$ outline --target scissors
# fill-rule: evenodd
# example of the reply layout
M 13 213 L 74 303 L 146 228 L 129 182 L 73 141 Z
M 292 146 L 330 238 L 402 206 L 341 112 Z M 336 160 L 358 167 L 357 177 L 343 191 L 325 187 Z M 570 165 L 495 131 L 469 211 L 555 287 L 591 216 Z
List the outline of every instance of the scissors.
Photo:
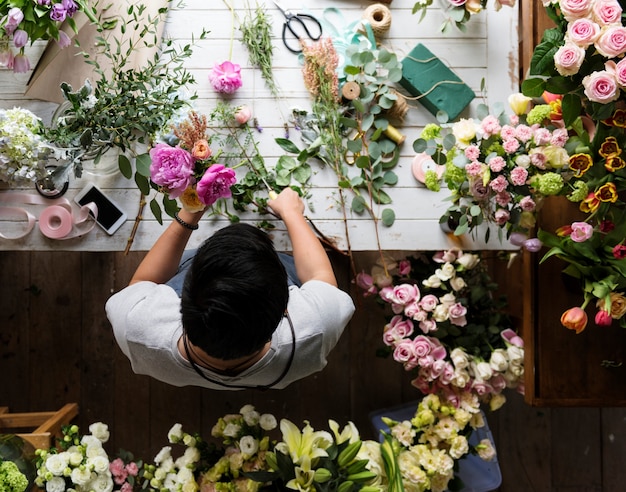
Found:
M 318 19 L 309 14 L 299 13 L 294 13 L 284 8 L 277 2 L 273 0 L 275 5 L 283 14 L 286 20 L 283 25 L 282 34 L 282 39 L 285 46 L 289 51 L 296 54 L 302 51 L 300 47 L 296 49 L 289 45 L 286 35 L 288 30 L 300 44 L 304 37 L 314 41 L 320 40 L 322 33 L 322 26 Z

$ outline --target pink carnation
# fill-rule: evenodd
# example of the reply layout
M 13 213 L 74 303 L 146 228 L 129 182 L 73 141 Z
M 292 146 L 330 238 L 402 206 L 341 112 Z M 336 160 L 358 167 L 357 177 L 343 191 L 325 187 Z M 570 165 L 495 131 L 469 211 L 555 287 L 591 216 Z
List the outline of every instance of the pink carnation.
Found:
M 216 63 L 209 74 L 209 80 L 216 91 L 222 93 L 231 94 L 233 93 L 242 86 L 241 71 L 240 65 L 231 62 L 227 60 L 219 64 Z
M 480 154 L 480 150 L 477 145 L 472 144 L 472 145 L 467 146 L 464 151 L 465 157 L 471 161 L 475 161 L 479 158 Z
M 222 198 L 231 197 L 231 192 L 230 188 L 236 181 L 236 176 L 233 170 L 220 164 L 215 164 L 210 166 L 198 183 L 196 189 L 199 198 L 201 202 L 208 206 L 212 205 L 217 199 Z
M 526 142 L 530 140 L 532 138 L 533 132 L 529 126 L 525 125 L 518 125 L 515 130 L 515 134 L 516 138 L 522 142 Z
M 475 161 L 471 163 L 467 165 L 466 164 L 465 170 L 468 176 L 478 176 L 482 173 L 483 169 L 481 164 L 479 162 Z
M 539 128 L 535 130 L 533 140 L 534 138 L 534 143 L 538 146 L 546 145 L 550 141 L 551 135 L 551 131 L 546 128 Z
M 526 182 L 528 175 L 528 171 L 521 167 L 515 167 L 511 172 L 511 179 L 512 183 L 516 186 L 523 186 Z
M 508 125 L 504 125 L 501 130 L 500 135 L 503 140 L 505 140 L 515 138 L 515 128 L 512 126 Z
M 486 136 L 491 136 L 499 133 L 501 129 L 501 125 L 496 117 L 492 115 L 489 115 L 483 119 L 481 123 L 481 127 Z
M 525 211 L 531 212 L 535 210 L 536 206 L 536 204 L 534 200 L 530 197 L 526 196 L 521 199 L 519 204 L 521 209 Z
M 559 147 L 563 147 L 567 141 L 569 137 L 567 129 L 563 128 L 559 128 L 554 130 L 552 137 L 549 144 Z
M 500 156 L 497 156 L 490 159 L 488 163 L 491 170 L 491 171 L 496 172 L 500 172 L 505 167 L 506 163 L 504 159 Z
M 157 185 L 166 189 L 172 199 L 176 198 L 182 194 L 185 189 L 194 183 L 193 170 L 194 172 L 194 160 L 191 154 L 187 151 L 177 146 L 173 147 L 163 143 L 158 143 L 149 152 L 151 160 L 150 173 L 152 181 Z
M 494 219 L 496 223 L 497 224 L 501 226 L 507 223 L 510 218 L 510 214 L 508 210 L 504 209 L 498 209 L 494 214 Z
M 518 149 L 520 145 L 520 143 L 517 139 L 513 138 L 512 138 L 505 140 L 503 143 L 503 147 L 505 151 L 507 154 L 511 154 L 515 153 Z
M 500 175 L 491 181 L 489 185 L 495 192 L 499 193 L 505 190 L 508 186 L 508 182 L 504 176 Z
M 505 191 L 499 193 L 497 193 L 495 199 L 497 204 L 502 207 L 505 207 L 511 202 L 512 198 L 511 194 Z

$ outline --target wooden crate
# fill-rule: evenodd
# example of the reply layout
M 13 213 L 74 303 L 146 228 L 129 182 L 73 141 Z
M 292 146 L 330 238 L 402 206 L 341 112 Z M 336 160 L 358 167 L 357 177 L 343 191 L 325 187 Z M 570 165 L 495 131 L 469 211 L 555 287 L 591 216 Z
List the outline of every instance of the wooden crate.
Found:
M 28 442 L 36 449 L 48 449 L 53 443 L 53 438 L 61 435 L 61 427 L 70 423 L 72 419 L 78 415 L 78 405 L 75 403 L 68 403 L 57 411 L 22 413 L 10 413 L 8 407 L 0 407 L 0 433 L 13 433 L 12 430 L 21 430 L 33 428 L 32 432 L 18 432 L 15 434 Z

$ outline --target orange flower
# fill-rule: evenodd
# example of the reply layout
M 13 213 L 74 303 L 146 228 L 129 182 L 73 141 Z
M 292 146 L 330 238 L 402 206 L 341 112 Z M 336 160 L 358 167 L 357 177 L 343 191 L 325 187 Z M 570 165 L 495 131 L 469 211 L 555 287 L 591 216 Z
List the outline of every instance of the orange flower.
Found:
M 594 193 L 589 193 L 585 199 L 580 202 L 579 209 L 583 212 L 588 213 L 592 213 L 596 211 L 600 205 L 600 201 Z
M 621 149 L 619 146 L 616 138 L 612 136 L 608 136 L 605 140 L 601 145 L 599 150 L 599 154 L 603 157 L 608 158 L 619 156 L 621 153 Z
M 600 201 L 605 202 L 609 202 L 613 203 L 617 201 L 618 195 L 617 190 L 615 184 L 611 182 L 606 183 L 596 190 L 595 195 Z
M 591 156 L 587 154 L 581 153 L 570 156 L 569 161 L 569 167 L 575 172 L 574 177 L 580 177 L 584 174 L 590 169 L 593 164 L 593 160 Z
M 583 331 L 586 327 L 588 320 L 587 314 L 582 308 L 578 307 L 573 307 L 564 312 L 561 317 L 561 322 L 564 327 L 568 329 L 573 330 L 578 334 Z
M 620 157 L 614 156 L 616 157 L 608 157 L 605 163 L 604 166 L 609 172 L 614 172 L 625 167 L 626 167 L 626 161 Z
M 196 141 L 193 147 L 192 154 L 195 159 L 202 160 L 206 159 L 212 155 L 212 151 L 206 139 L 202 139 L 197 141 Z
M 182 205 L 184 209 L 191 213 L 199 212 L 205 209 L 206 205 L 201 202 L 198 196 L 196 189 L 193 187 L 188 187 L 182 194 L 179 198 Z

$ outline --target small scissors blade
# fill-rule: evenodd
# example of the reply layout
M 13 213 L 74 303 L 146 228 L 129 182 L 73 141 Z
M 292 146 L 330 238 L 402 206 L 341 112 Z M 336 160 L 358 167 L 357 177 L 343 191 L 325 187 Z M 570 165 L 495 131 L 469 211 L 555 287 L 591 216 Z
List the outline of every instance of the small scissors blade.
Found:
M 283 14 L 286 17 L 284 18 L 289 18 L 290 16 L 290 12 L 279 4 L 276 0 L 273 0 L 273 2 L 276 6 Z

